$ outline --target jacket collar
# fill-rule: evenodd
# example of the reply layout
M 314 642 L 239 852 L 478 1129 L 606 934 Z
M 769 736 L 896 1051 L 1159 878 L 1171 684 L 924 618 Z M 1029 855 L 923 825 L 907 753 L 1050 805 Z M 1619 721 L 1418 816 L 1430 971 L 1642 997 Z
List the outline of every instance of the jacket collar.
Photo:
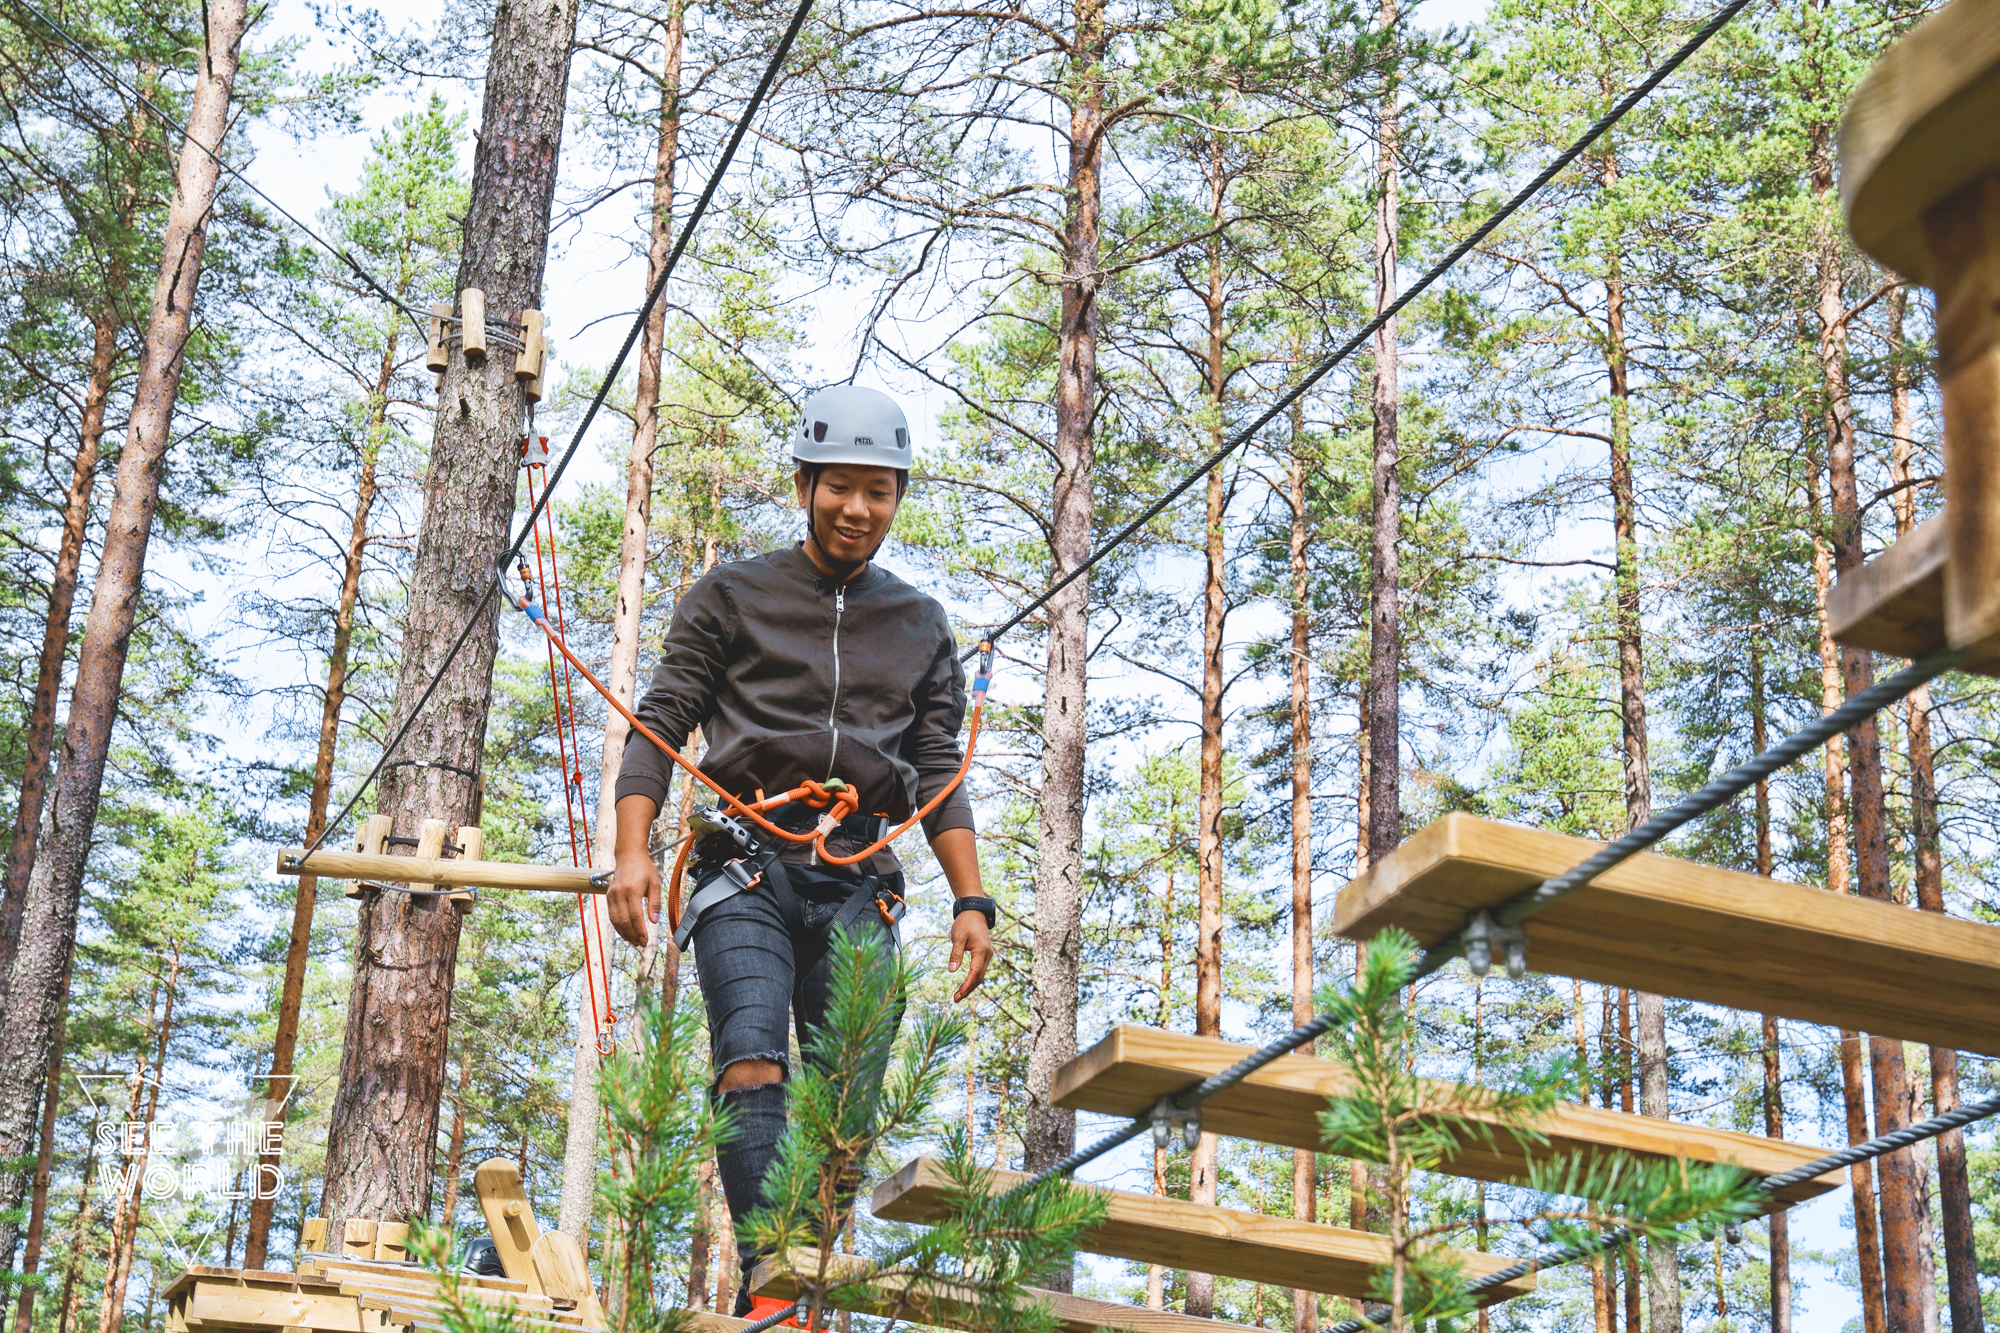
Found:
M 791 546 L 770 552 L 770 557 L 775 565 L 788 574 L 812 585 L 817 594 L 831 594 L 840 583 L 839 576 L 822 574 L 803 548 L 803 542 L 795 542 Z M 883 576 L 877 560 L 871 559 L 865 569 L 845 585 L 851 592 L 872 588 Z

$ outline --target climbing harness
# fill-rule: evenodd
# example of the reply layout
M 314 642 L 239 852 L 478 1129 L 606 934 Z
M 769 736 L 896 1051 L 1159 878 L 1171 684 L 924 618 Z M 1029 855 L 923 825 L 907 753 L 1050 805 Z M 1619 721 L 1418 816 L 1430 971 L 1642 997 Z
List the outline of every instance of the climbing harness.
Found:
M 686 932 L 682 930 L 681 888 L 697 837 L 683 838 L 667 886 L 668 919 L 679 946 L 684 948 L 701 913 L 765 880 L 790 928 L 798 910 L 795 937 L 804 933 L 803 916 L 779 855 L 783 844 L 810 844 L 816 862 L 846 867 L 867 861 L 938 808 L 963 782 L 974 754 L 992 674 L 993 649 L 990 639 L 979 643 L 980 665 L 972 683 L 972 709 L 963 759 L 950 781 L 896 828 L 875 838 L 858 852 L 838 855 L 826 843 L 858 810 L 860 798 L 854 786 L 840 779 L 806 780 L 787 791 L 746 802 L 717 783 L 675 747 L 669 745 L 599 681 L 569 647 L 562 632 L 531 595 L 524 576 L 522 595 L 507 599 L 543 631 L 550 647 L 633 728 L 717 798 L 718 805 L 698 811 L 690 819 L 711 828 L 708 838 L 728 838 L 744 855 L 719 859 L 718 873 L 696 886 L 697 903 L 690 899 Z M 892 930 L 901 917 L 903 900 L 885 901 L 877 896 L 872 873 L 864 870 L 861 890 L 841 908 L 834 924 L 850 921 L 872 901 Z M 795 802 L 822 813 L 809 830 L 793 831 L 769 819 L 768 812 Z M 506 569 L 500 564 L 498 586 L 505 590 Z

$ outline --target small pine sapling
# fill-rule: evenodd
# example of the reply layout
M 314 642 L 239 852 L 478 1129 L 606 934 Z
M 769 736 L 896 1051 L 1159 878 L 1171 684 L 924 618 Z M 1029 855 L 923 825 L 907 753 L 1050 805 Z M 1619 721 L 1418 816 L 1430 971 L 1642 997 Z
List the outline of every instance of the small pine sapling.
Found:
M 445 1333 L 533 1333 L 511 1303 L 481 1298 L 479 1284 L 464 1273 L 454 1259 L 452 1229 L 412 1217 L 406 1243 L 408 1254 L 436 1278 L 438 1289 L 436 1321 Z
M 641 996 L 638 1030 L 652 1039 L 635 1052 L 621 1050 L 601 1063 L 599 1099 L 608 1121 L 609 1170 L 601 1174 L 597 1197 L 606 1218 L 612 1333 L 677 1333 L 688 1321 L 689 1293 L 671 1291 L 668 1275 L 680 1269 L 699 1208 L 699 1168 L 730 1135 L 730 1113 L 715 1106 L 707 1092 L 708 1066 L 695 1009 L 685 1005 L 663 1011 L 654 995 Z
M 1463 1266 L 1438 1239 L 1464 1222 L 1417 1226 L 1412 1217 L 1412 1177 L 1416 1171 L 1448 1170 L 1451 1159 L 1467 1143 L 1492 1144 L 1500 1134 L 1527 1146 L 1547 1141 L 1534 1125 L 1568 1079 L 1564 1060 L 1542 1070 L 1522 1070 L 1520 1088 L 1496 1089 L 1421 1078 L 1413 1070 L 1411 1017 L 1399 997 L 1414 975 L 1416 942 L 1401 930 L 1388 930 L 1369 942 L 1360 978 L 1333 1001 L 1335 1044 L 1353 1072 L 1352 1091 L 1332 1099 L 1320 1117 L 1324 1152 L 1361 1159 L 1380 1167 L 1368 1176 L 1385 1214 L 1392 1263 L 1377 1279 L 1373 1297 L 1384 1309 L 1389 1333 L 1400 1333 L 1436 1320 L 1445 1328 L 1476 1307 Z M 1760 1192 L 1754 1176 L 1727 1165 L 1645 1160 L 1620 1152 L 1582 1161 L 1537 1160 L 1527 1183 L 1539 1201 L 1512 1217 L 1491 1219 L 1490 1226 L 1517 1226 L 1556 1246 L 1602 1245 L 1623 1227 L 1616 1249 L 1641 1238 L 1671 1238 L 1697 1220 L 1713 1228 L 1755 1214 Z
M 959 1134 L 947 1138 L 946 1166 L 954 1183 L 949 1216 L 916 1241 L 874 1259 L 836 1254 L 868 1162 L 878 1148 L 923 1128 L 956 1070 L 954 1058 L 965 1042 L 965 1021 L 941 1008 L 920 1007 L 899 1040 L 897 1032 L 914 976 L 908 961 L 837 932 L 832 944 L 832 987 L 826 1023 L 810 1037 L 791 1079 L 788 1129 L 764 1185 L 764 1204 L 738 1226 L 744 1247 L 778 1258 L 797 1285 L 811 1328 L 823 1329 L 835 1305 L 884 1310 L 893 1320 L 949 1307 L 954 1322 L 983 1333 L 1050 1333 L 1055 1323 L 1051 1312 L 1021 1298 L 1029 1277 L 1070 1262 L 1079 1234 L 1104 1215 L 1101 1200 L 1058 1179 L 1010 1197 L 991 1197 Z

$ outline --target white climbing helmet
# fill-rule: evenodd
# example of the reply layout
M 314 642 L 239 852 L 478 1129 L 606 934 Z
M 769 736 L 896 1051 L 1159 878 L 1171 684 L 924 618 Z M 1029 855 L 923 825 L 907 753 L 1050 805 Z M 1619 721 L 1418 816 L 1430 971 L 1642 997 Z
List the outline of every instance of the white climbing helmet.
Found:
M 840 385 L 817 392 L 804 404 L 801 423 L 792 438 L 792 459 L 803 464 L 847 464 L 886 467 L 906 471 L 912 467 L 913 451 L 905 414 L 893 398 L 879 390 L 853 385 Z

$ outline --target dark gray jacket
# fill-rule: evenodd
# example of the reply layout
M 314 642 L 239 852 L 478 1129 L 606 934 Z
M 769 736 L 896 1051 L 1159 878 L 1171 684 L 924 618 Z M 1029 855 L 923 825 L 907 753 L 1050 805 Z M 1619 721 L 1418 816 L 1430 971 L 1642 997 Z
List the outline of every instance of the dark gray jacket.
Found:
M 947 617 L 939 603 L 873 562 L 845 586 L 820 572 L 797 546 L 717 566 L 698 581 L 676 607 L 651 683 L 633 711 L 667 743 L 679 750 L 697 725 L 708 743 L 701 767 L 708 776 L 741 798 L 787 790 L 806 778 L 840 777 L 861 789 L 863 815 L 884 814 L 899 823 L 950 782 L 964 757 L 959 738 L 967 707 L 963 672 Z M 675 764 L 636 731 L 628 739 L 616 786 L 616 798 L 643 793 L 664 808 Z M 926 836 L 973 825 L 970 801 L 962 785 L 923 822 Z M 881 874 L 899 868 L 887 850 L 874 860 Z

